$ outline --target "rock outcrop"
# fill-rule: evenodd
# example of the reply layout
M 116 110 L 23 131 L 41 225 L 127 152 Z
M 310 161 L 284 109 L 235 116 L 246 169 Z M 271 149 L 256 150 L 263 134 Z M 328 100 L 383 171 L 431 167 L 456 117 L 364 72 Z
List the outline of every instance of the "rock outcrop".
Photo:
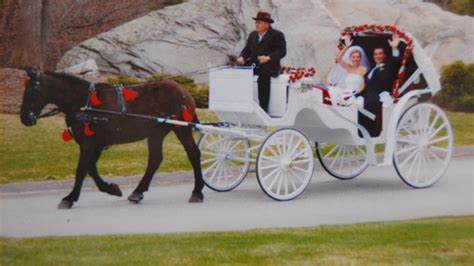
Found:
M 289 51 L 283 61 L 284 65 L 311 66 L 317 67 L 320 76 L 324 76 L 334 63 L 334 58 L 337 51 L 336 44 L 341 28 L 349 25 L 368 24 L 393 24 L 413 34 L 425 48 L 432 48 L 437 41 L 441 44 L 434 57 L 435 64 L 439 67 L 455 60 L 474 61 L 474 53 L 472 49 L 474 42 L 474 18 L 456 15 L 442 10 L 434 4 L 411 0 L 352 1 L 311 0 L 304 1 L 268 0 L 192 0 L 182 4 L 155 11 L 81 43 L 65 54 L 58 65 L 60 69 L 91 59 L 95 59 L 101 72 L 145 77 L 158 72 L 185 73 L 205 71 L 209 65 L 217 65 L 225 63 L 228 55 L 238 55 L 243 46 L 248 35 L 255 27 L 252 18 L 258 10 L 269 10 L 276 20 L 274 27 L 283 31 L 286 36 Z M 196 78 L 205 82 L 208 77 L 204 74 Z

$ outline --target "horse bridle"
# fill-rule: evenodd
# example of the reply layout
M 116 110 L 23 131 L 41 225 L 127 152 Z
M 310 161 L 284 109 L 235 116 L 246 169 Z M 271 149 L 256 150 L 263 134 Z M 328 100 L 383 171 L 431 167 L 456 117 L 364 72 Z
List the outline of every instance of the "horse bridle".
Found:
M 50 117 L 58 114 L 61 112 L 59 108 L 56 107 L 49 111 L 48 112 L 37 115 L 37 119 Z M 36 72 L 35 83 L 33 89 L 34 90 L 40 93 L 41 93 L 40 87 L 40 83 L 41 71 L 37 70 Z

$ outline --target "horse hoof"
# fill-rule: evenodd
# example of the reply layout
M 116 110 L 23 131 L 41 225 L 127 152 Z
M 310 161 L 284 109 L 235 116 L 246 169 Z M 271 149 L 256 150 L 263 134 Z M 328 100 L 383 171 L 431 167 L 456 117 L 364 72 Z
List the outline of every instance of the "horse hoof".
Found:
M 134 192 L 128 197 L 128 200 L 132 203 L 138 204 L 144 197 L 142 193 Z
M 65 200 L 64 199 L 59 203 L 58 208 L 59 209 L 70 209 L 73 205 L 74 204 L 73 201 Z
M 204 199 L 204 196 L 201 194 L 197 194 L 193 193 L 189 200 L 189 203 L 202 203 Z
M 110 183 L 109 186 L 109 190 L 107 192 L 108 194 L 113 195 L 120 197 L 122 197 L 122 192 L 117 184 L 113 183 Z

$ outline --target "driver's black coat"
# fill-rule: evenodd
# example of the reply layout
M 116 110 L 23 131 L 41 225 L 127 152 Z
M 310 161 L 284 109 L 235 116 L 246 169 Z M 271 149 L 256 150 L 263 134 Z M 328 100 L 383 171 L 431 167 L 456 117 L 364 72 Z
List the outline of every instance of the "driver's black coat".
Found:
M 242 57 L 246 60 L 245 65 L 251 65 L 255 63 L 260 68 L 260 72 L 266 72 L 272 76 L 278 76 L 281 68 L 280 62 L 282 58 L 286 55 L 286 42 L 284 34 L 280 31 L 277 30 L 270 27 L 266 34 L 265 34 L 260 42 L 258 42 L 258 34 L 255 30 L 250 34 L 247 40 L 246 45 L 243 49 L 240 55 Z M 258 65 L 257 56 L 270 56 L 270 61 L 262 65 Z

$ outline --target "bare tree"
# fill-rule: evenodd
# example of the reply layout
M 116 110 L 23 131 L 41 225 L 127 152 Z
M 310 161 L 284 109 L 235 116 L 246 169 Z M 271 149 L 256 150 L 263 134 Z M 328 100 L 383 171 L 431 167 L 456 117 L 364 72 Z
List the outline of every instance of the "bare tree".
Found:
M 23 0 L 0 0 L 0 7 L 0 62 L 0 67 L 17 67 L 23 65 L 34 65 L 49 69 L 53 69 L 63 54 L 68 50 L 82 41 L 166 5 L 181 3 L 182 0 L 114 0 L 105 1 L 85 0 L 43 0 L 39 1 Z

